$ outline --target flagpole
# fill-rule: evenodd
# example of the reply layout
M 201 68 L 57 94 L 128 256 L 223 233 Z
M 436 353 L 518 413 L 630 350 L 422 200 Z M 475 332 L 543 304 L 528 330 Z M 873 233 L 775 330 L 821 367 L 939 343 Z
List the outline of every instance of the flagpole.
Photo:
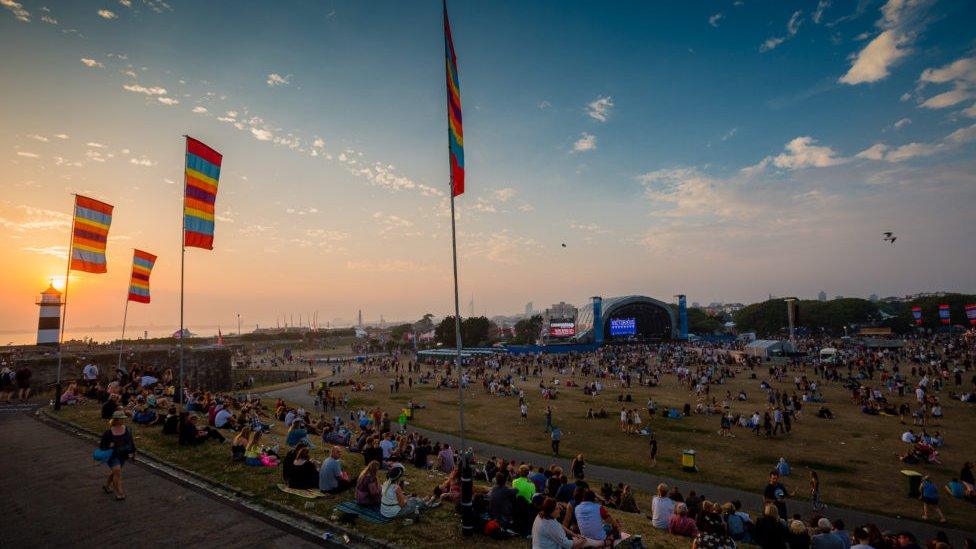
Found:
M 124 337 L 126 328 L 127 318 L 127 313 L 129 302 L 128 296 L 127 295 L 125 302 L 123 321 L 122 328 L 122 332 L 120 340 L 120 344 L 118 362 L 117 368 L 121 369 L 122 365 L 122 361 L 124 345 Z
M 459 416 L 460 452 L 465 452 L 464 421 L 464 400 L 463 377 L 462 352 L 461 323 L 459 309 L 458 275 L 457 258 L 456 232 L 455 223 L 455 206 L 453 193 L 452 191 L 451 204 L 452 253 L 453 265 L 455 320 L 456 356 L 456 366 L 458 370 L 459 398 Z
M 180 291 L 180 312 L 179 341 L 179 401 L 181 409 L 185 406 L 184 383 L 184 288 L 185 266 L 185 203 L 187 182 L 186 175 L 186 171 L 184 168 L 184 179 L 183 206 L 181 209 L 181 235 L 180 239 L 181 245 Z M 183 135 L 185 142 L 185 149 L 184 166 L 186 163 L 186 154 L 188 154 L 188 148 L 187 135 Z
M 73 205 L 71 230 L 69 234 L 69 243 L 67 255 L 67 261 L 63 305 L 63 310 L 61 318 L 58 347 L 58 359 L 54 407 L 55 410 L 60 410 L 61 404 L 62 385 L 61 381 L 64 329 L 66 321 L 71 260 L 73 251 L 73 246 L 75 222 L 75 207 Z M 77 202 L 77 194 L 73 193 L 72 194 Z

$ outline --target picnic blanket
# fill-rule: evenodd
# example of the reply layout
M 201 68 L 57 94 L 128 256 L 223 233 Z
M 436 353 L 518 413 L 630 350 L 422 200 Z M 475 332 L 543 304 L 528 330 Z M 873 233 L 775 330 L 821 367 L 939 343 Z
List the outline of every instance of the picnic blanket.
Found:
M 354 501 L 346 501 L 337 505 L 335 508 L 338 511 L 357 515 L 368 522 L 376 524 L 383 524 L 392 521 L 393 519 L 380 514 L 378 507 L 374 508 L 361 506 Z
M 276 485 L 278 489 L 286 493 L 309 499 L 314 499 L 320 497 L 325 497 L 328 495 L 317 489 L 295 489 L 289 487 L 285 484 L 280 483 Z

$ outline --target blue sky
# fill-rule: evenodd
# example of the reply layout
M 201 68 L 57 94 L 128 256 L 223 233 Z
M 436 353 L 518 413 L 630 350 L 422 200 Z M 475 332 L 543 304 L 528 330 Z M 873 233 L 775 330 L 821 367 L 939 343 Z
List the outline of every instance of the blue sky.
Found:
M 458 200 L 463 296 L 474 294 L 478 314 L 518 311 L 525 302 L 575 301 L 597 293 L 688 294 L 691 301 L 754 300 L 773 294 L 887 295 L 941 289 L 972 291 L 976 118 L 976 5 L 967 1 L 927 0 L 776 2 L 486 2 L 456 0 L 449 3 L 460 69 L 469 191 Z M 111 325 L 118 314 L 101 305 L 122 294 L 132 246 L 160 255 L 153 281 L 154 303 L 137 311 L 137 322 L 171 325 L 176 311 L 182 134 L 197 136 L 225 154 L 215 251 L 188 254 L 189 319 L 202 326 L 229 322 L 240 309 L 249 323 L 271 324 L 280 314 L 319 310 L 321 319 L 350 320 L 361 307 L 368 318 L 412 318 L 425 311 L 447 313 L 451 305 L 443 51 L 439 2 L 421 2 L 64 2 L 0 0 L 1 75 L 5 84 L 0 141 L 0 219 L 12 237 L 0 244 L 0 267 L 11 273 L 0 330 L 33 323 L 32 294 L 62 267 L 71 192 L 87 193 L 117 205 L 108 275 L 80 277 L 81 325 Z M 900 235 L 895 247 L 880 242 L 885 229 Z

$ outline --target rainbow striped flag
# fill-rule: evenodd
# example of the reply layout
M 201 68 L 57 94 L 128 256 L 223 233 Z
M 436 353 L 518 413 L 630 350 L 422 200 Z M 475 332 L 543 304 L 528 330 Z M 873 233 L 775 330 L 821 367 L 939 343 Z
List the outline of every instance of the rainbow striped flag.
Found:
M 151 272 L 157 256 L 137 249 L 135 249 L 133 257 L 132 270 L 128 295 L 128 300 L 144 303 L 150 303 L 150 296 L 149 281 Z
M 186 137 L 185 193 L 184 202 L 184 246 L 213 250 L 215 203 L 222 159 L 222 155 L 203 143 L 190 137 Z
M 108 233 L 112 219 L 113 206 L 100 201 L 79 195 L 75 195 L 75 203 L 70 254 L 69 269 L 92 273 L 107 273 L 106 260 L 106 246 Z
M 450 176 L 452 197 L 464 194 L 464 161 L 462 117 L 457 61 L 453 43 L 445 0 L 443 4 L 443 15 L 445 42 L 448 119 Z

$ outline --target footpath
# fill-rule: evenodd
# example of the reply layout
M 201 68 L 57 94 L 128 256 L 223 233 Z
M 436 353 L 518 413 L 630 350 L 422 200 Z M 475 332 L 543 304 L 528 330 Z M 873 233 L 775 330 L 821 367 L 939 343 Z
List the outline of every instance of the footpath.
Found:
M 691 489 L 711 500 L 723 502 L 740 499 L 744 510 L 751 511 L 754 515 L 761 512 L 763 501 L 761 493 L 763 487 L 758 485 L 755 492 L 630 470 L 587 464 L 586 469 L 587 477 L 601 482 L 626 483 L 636 490 L 653 494 L 659 482 L 677 486 L 684 495 Z M 966 538 L 976 537 L 975 533 L 946 527 L 934 522 L 928 523 L 905 518 L 885 516 L 854 509 L 829 506 L 826 513 L 831 519 L 841 518 L 849 529 L 862 524 L 873 523 L 883 531 L 910 531 L 922 542 L 932 539 L 940 531 L 945 531 L 954 546 L 962 547 Z M 555 463 L 569 471 L 569 459 L 565 457 L 556 458 L 551 456 L 484 442 L 466 439 L 465 444 L 473 449 L 482 460 L 495 456 L 539 466 Z M 308 394 L 308 382 L 299 385 L 273 390 L 261 395 L 272 398 L 280 398 L 303 405 L 310 410 L 314 410 L 314 398 Z M 434 441 L 445 442 L 456 448 L 460 446 L 460 438 L 454 435 L 409 425 L 409 429 L 420 433 Z M 787 506 L 790 514 L 797 513 L 805 517 L 811 516 L 814 510 L 807 500 L 790 500 Z M 903 497 L 902 492 L 893 492 L 881 497 Z M 790 477 L 783 482 L 792 489 L 803 488 L 799 486 L 790 486 Z
M 91 459 L 93 444 L 28 416 L 31 406 L 0 406 L 0 428 L 5 444 L 0 456 L 0 494 L 0 513 L 4 522 L 2 546 L 32 548 L 92 546 L 97 547 L 308 547 L 319 546 L 273 525 L 250 513 L 216 500 L 185 485 L 153 473 L 137 461 L 126 465 L 123 476 L 127 499 L 117 502 L 112 495 L 103 494 L 101 487 L 109 470 Z

